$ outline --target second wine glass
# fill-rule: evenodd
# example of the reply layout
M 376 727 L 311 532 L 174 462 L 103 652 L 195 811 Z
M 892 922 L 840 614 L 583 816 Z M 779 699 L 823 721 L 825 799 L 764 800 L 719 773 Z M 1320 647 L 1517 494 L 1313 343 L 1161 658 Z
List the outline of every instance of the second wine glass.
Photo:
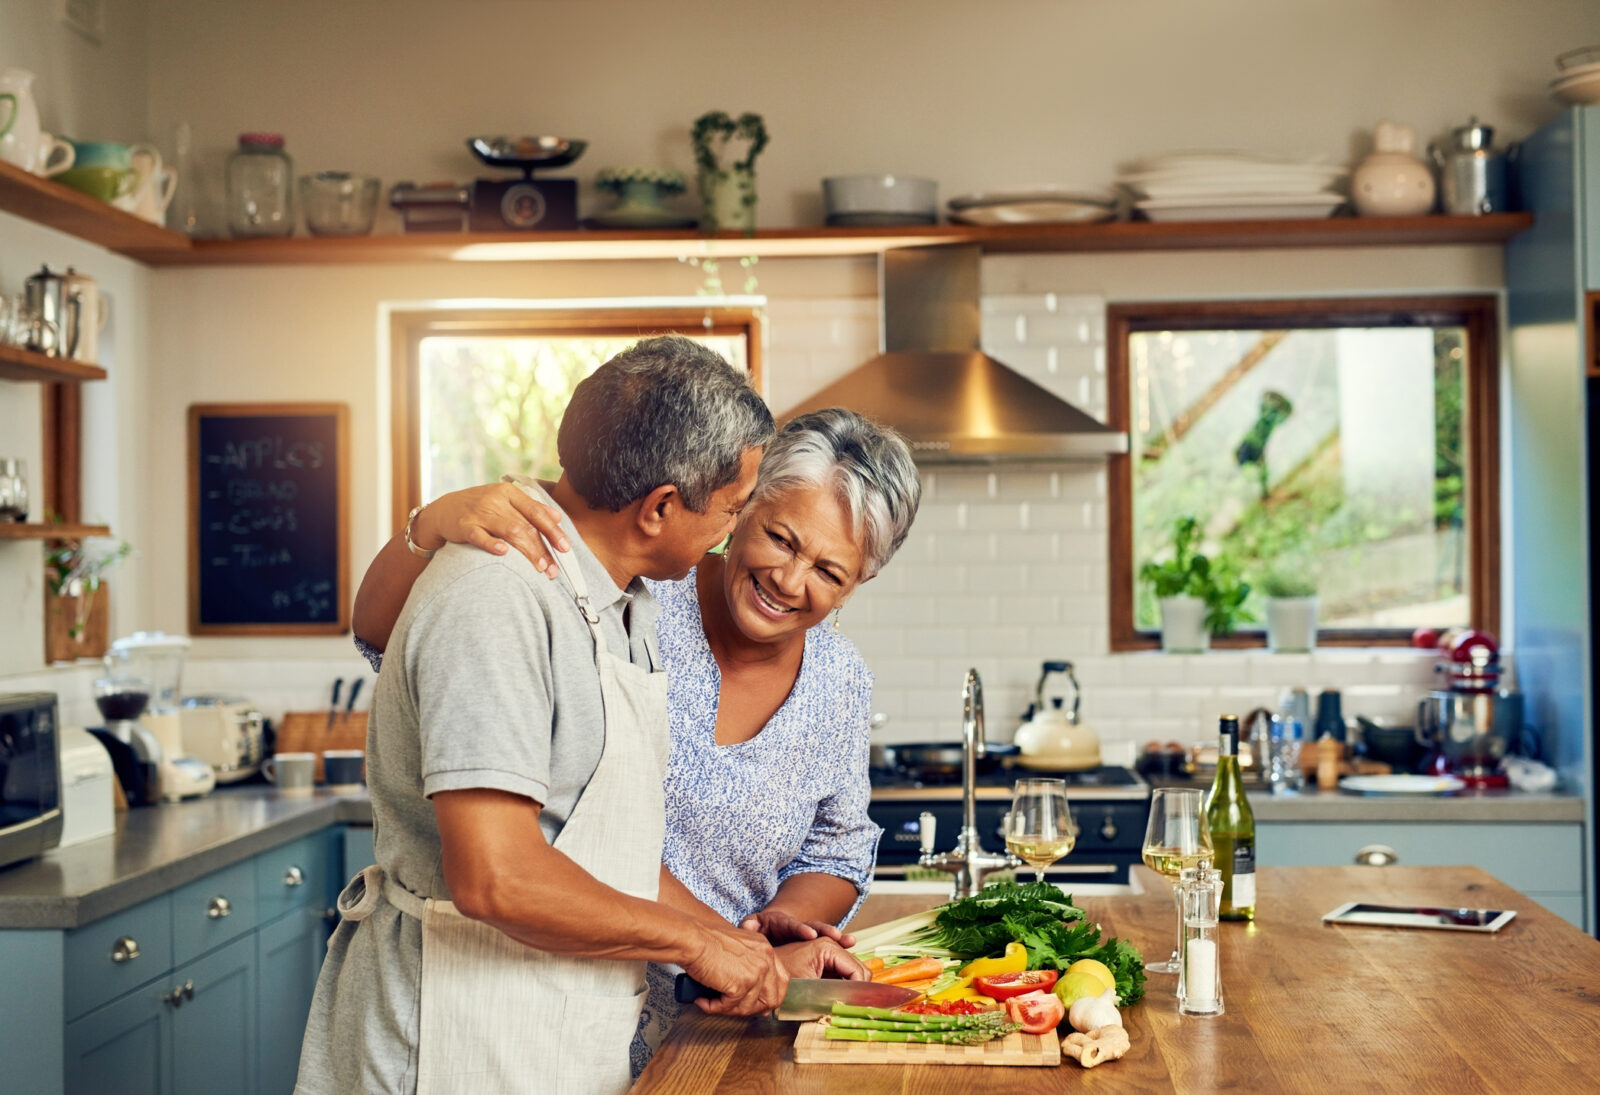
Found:
M 1011 811 L 1006 817 L 1005 836 L 1007 850 L 1033 867 L 1037 881 L 1043 881 L 1045 868 L 1070 853 L 1075 844 L 1076 830 L 1069 811 L 1065 782 L 1061 779 L 1028 778 L 1016 781 Z
M 1181 788 L 1158 788 L 1152 792 L 1150 812 L 1142 854 L 1144 864 L 1176 882 L 1181 871 L 1212 860 L 1213 848 L 1204 810 L 1202 790 Z M 1146 963 L 1146 971 L 1158 973 L 1178 973 L 1178 952 L 1174 950 L 1169 961 Z M 1182 936 L 1181 908 L 1178 937 Z

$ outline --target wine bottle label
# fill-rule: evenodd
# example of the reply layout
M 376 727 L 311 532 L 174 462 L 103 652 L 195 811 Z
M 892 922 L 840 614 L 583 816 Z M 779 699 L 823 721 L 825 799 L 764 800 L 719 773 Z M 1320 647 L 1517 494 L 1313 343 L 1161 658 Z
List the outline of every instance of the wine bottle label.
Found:
M 1255 864 L 1254 847 L 1252 842 L 1237 841 L 1234 846 L 1232 883 L 1230 903 L 1236 908 L 1252 908 L 1256 902 L 1254 872 Z

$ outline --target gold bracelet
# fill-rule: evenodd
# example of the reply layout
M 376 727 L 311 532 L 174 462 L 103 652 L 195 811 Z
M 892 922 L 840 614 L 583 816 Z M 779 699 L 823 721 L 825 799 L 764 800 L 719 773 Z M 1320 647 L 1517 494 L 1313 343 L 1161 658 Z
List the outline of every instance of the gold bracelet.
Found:
M 413 542 L 412 531 L 415 520 L 427 503 L 414 507 L 408 515 L 404 528 L 403 535 L 406 546 L 411 553 L 424 560 L 429 560 L 434 557 L 438 549 L 422 549 Z

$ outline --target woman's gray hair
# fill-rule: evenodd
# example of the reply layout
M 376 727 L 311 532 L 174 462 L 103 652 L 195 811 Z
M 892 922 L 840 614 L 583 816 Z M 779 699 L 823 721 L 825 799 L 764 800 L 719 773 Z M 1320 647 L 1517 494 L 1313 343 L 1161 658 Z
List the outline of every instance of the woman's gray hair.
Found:
M 678 334 L 647 338 L 616 355 L 576 386 L 558 429 L 557 447 L 563 471 L 579 494 L 593 507 L 618 512 L 662 485 L 676 485 L 688 509 L 703 514 L 714 493 L 739 478 L 743 453 L 765 444 L 775 432 L 772 414 L 745 376 L 714 351 Z
M 862 581 L 876 575 L 905 541 L 920 503 L 921 485 L 909 446 L 898 433 L 844 408 L 829 408 L 801 415 L 787 422 L 766 449 L 751 502 L 770 499 L 797 487 L 830 487 L 844 507 L 864 550 Z

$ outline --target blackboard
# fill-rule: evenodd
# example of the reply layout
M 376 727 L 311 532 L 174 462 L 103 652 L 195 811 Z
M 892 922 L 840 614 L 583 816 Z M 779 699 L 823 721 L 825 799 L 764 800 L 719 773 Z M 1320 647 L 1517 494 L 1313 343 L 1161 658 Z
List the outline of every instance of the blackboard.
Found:
M 347 514 L 348 510 L 348 406 L 340 403 L 302 404 L 192 404 L 189 409 L 190 633 L 198 635 L 286 635 L 341 634 L 348 630 Z

